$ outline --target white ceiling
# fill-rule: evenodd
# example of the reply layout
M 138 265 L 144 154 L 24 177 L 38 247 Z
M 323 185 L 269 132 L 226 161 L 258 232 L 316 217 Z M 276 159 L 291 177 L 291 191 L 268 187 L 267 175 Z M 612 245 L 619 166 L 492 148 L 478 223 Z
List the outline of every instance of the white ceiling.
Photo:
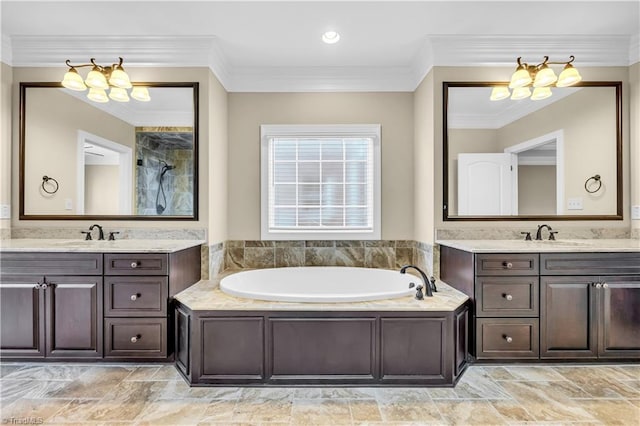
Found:
M 229 91 L 413 90 L 433 65 L 512 65 L 518 55 L 534 63 L 547 54 L 562 61 L 571 54 L 576 56 L 576 65 L 628 65 L 640 59 L 640 0 L 608 1 L 420 1 L 342 1 L 225 1 L 107 1 L 1 1 L 2 60 L 14 66 L 63 66 L 65 58 L 84 63 L 90 57 L 96 57 L 99 63 L 108 63 L 123 55 L 126 66 L 209 66 Z M 333 46 L 321 43 L 321 33 L 330 29 L 341 33 L 341 41 Z

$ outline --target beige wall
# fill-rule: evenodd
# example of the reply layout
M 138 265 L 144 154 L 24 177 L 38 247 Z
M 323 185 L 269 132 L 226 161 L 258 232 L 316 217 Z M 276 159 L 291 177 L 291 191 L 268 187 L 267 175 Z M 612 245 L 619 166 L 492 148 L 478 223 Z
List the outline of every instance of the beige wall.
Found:
M 216 163 L 210 164 L 210 159 L 216 157 L 217 153 L 210 154 L 209 144 L 216 140 L 219 147 L 221 135 L 211 136 L 211 126 L 215 124 L 225 127 L 216 114 L 221 115 L 224 111 L 210 111 L 209 104 L 225 106 L 226 94 L 208 68 L 139 68 L 132 67 L 126 69 L 133 81 L 160 82 L 199 82 L 199 192 L 199 219 L 195 221 L 99 221 L 106 229 L 129 228 L 167 228 L 200 229 L 209 227 L 209 205 L 210 195 L 217 203 L 217 208 L 226 210 L 226 190 L 221 190 L 219 184 L 209 185 L 210 168 L 224 160 L 218 158 Z M 19 193 L 18 180 L 18 118 L 17 114 L 12 117 L 12 163 L 13 167 L 11 183 L 12 203 L 12 228 L 72 228 L 88 226 L 96 221 L 27 221 L 18 219 L 18 197 Z M 19 82 L 35 82 L 60 81 L 65 71 L 63 67 L 47 68 L 17 68 L 13 69 L 13 90 L 12 111 L 19 111 Z M 219 242 L 225 235 L 209 235 L 210 242 L 213 236 Z M 210 84 L 219 85 L 215 90 L 210 90 Z M 216 229 L 225 226 L 218 224 Z
M 382 188 L 382 239 L 411 239 L 413 235 L 413 178 L 413 95 L 409 93 L 230 93 L 229 98 L 229 145 L 229 209 L 228 226 L 229 238 L 235 240 L 260 239 L 260 124 L 381 124 Z
M 629 77 L 630 131 L 630 162 L 625 164 L 629 164 L 631 172 L 631 205 L 640 205 L 640 62 L 629 67 Z M 640 238 L 640 220 L 632 220 L 632 228 L 637 231 Z
M 518 214 L 523 215 L 556 215 L 556 166 L 522 165 L 518 165 Z
M 434 176 L 436 192 L 433 201 L 433 209 L 435 216 L 435 229 L 469 229 L 488 228 L 487 223 L 482 221 L 446 222 L 442 220 L 442 150 L 443 133 L 442 82 L 447 81 L 455 82 L 472 81 L 506 81 L 513 71 L 513 67 L 434 67 L 432 71 L 434 75 L 432 86 L 434 91 L 433 101 L 435 118 L 433 129 L 435 141 L 435 172 Z M 607 67 L 597 68 L 579 67 L 583 80 L 588 81 L 623 81 L 623 109 L 622 113 L 623 131 L 623 158 L 629 159 L 629 100 L 628 67 Z M 629 162 L 625 160 L 623 170 L 623 191 L 624 221 L 548 221 L 551 225 L 555 224 L 559 229 L 571 227 L 585 228 L 589 227 L 630 229 L 629 213 L 630 183 Z M 517 221 L 497 221 L 490 224 L 491 228 L 531 228 L 536 223 Z M 634 183 L 634 187 L 639 184 Z
M 85 204 L 85 214 L 111 215 L 115 215 L 119 214 L 119 166 L 115 165 L 85 165 L 85 194 L 84 198 Z
M 434 92 L 434 74 L 432 69 L 425 77 L 414 93 L 414 147 L 413 151 L 414 161 L 414 240 L 426 243 L 434 243 L 434 223 L 437 217 L 441 217 L 441 210 L 434 208 L 434 200 L 436 191 L 434 175 L 439 168 L 435 163 L 434 152 L 437 139 L 434 132 L 435 122 L 435 110 L 439 107 L 433 102 Z
M 1 112 L 0 117 L 0 204 L 11 204 L 11 179 L 12 167 L 11 158 L 12 146 L 11 142 L 12 104 L 12 91 L 13 77 L 11 67 L 3 63 L 0 63 L 0 108 Z M 0 219 L 0 229 L 11 229 L 11 223 L 10 219 Z
M 135 141 L 135 130 L 133 126 L 60 90 L 49 88 L 28 88 L 26 98 L 26 117 L 28 117 L 25 130 L 25 214 L 76 214 L 78 206 L 77 188 L 78 184 L 78 131 L 82 130 L 108 140 L 134 149 Z M 58 192 L 49 194 L 42 190 L 42 179 L 44 175 L 55 178 L 59 184 Z M 74 209 L 70 211 L 65 209 L 65 200 L 71 200 Z M 94 210 L 92 214 L 113 214 Z M 90 215 L 90 211 L 85 207 L 85 213 Z M 118 198 L 114 198 L 115 204 L 118 205 Z M 131 166 L 133 174 L 133 159 Z
M 212 73 L 209 74 L 209 100 L 205 116 L 209 121 L 209 139 L 208 144 L 209 150 L 207 155 L 209 174 L 209 179 L 204 181 L 201 175 L 201 193 L 208 190 L 209 196 L 209 205 L 208 230 L 210 243 L 218 243 L 228 239 L 227 221 L 228 213 L 227 205 L 228 191 L 228 135 L 227 131 L 228 123 L 228 94 Z M 203 154 L 201 151 L 201 160 Z

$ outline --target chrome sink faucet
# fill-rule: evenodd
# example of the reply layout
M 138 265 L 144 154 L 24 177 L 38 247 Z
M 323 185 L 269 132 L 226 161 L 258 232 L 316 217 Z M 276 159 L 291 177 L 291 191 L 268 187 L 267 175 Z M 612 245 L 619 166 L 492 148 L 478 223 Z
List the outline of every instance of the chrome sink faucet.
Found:
M 541 241 L 542 239 L 542 232 L 543 228 L 547 228 L 547 229 L 550 233 L 550 240 L 555 240 L 554 234 L 558 232 L 552 232 L 551 233 L 552 229 L 548 224 L 544 224 L 538 226 L 535 239 L 537 241 Z

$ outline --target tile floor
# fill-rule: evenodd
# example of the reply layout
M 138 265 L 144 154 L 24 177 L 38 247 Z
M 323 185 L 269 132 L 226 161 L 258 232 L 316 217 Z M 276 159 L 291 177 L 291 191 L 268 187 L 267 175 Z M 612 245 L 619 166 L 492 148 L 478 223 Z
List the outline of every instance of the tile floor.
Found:
M 563 365 L 471 366 L 455 388 L 189 388 L 171 365 L 150 365 L 0 364 L 1 419 L 4 424 L 147 425 L 387 425 L 420 425 L 443 424 L 472 425 L 566 424 L 587 425 L 640 425 L 640 364 L 599 366 Z

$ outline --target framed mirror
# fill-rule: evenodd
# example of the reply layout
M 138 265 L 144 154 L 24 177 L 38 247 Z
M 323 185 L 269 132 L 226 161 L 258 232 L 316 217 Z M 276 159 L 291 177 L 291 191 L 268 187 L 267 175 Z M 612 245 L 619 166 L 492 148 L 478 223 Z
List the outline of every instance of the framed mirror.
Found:
M 622 220 L 622 165 L 621 82 L 581 82 L 572 87 L 552 88 L 552 96 L 542 100 L 520 99 L 489 100 L 494 86 L 507 86 L 508 82 L 443 82 L 443 220 L 448 221 L 564 220 Z
M 116 220 L 198 220 L 198 83 L 133 83 L 134 87 L 147 87 L 150 100 L 122 102 L 110 101 L 101 104 L 88 99 L 85 93 L 64 89 L 60 83 L 20 83 L 20 126 L 19 215 L 21 220 L 78 220 L 93 219 Z

